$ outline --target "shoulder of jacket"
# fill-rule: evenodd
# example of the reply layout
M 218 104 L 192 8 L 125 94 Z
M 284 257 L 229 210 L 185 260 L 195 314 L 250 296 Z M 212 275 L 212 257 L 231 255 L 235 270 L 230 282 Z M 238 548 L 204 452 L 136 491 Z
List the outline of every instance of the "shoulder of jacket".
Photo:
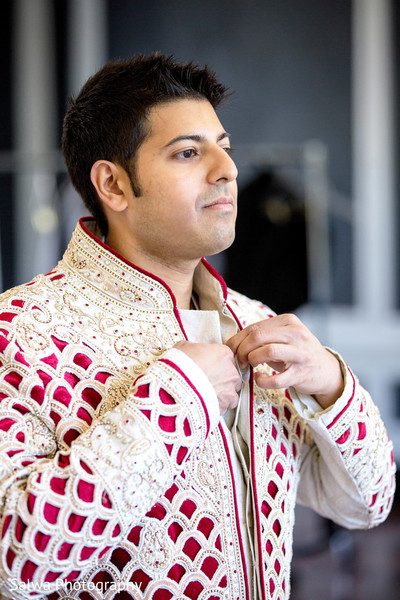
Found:
M 251 299 L 243 294 L 229 288 L 228 287 L 227 302 L 236 315 L 241 321 L 246 321 L 248 325 L 251 322 L 255 322 L 259 320 L 273 317 L 276 313 L 269 307 L 265 304 L 255 299 Z
M 60 279 L 64 283 L 66 280 L 66 274 L 64 270 L 59 268 L 59 264 L 53 270 L 46 274 L 40 274 L 38 275 L 28 282 L 12 287 L 0 294 L 0 310 L 4 310 L 9 305 L 21 308 L 24 302 L 28 300 L 33 300 L 39 298 L 42 294 L 44 298 L 49 289 L 60 287 Z

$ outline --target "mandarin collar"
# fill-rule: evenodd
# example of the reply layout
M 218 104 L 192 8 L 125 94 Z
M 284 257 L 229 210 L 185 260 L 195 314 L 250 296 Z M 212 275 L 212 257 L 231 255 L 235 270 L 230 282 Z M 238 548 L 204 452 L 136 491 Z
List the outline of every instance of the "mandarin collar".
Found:
M 84 217 L 77 224 L 63 258 L 67 265 L 90 287 L 94 287 L 99 292 L 107 295 L 120 302 L 130 305 L 134 303 L 136 307 L 145 310 L 156 310 L 177 311 L 175 296 L 167 284 L 159 278 L 151 273 L 143 270 L 132 263 L 101 241 L 101 235 L 94 219 L 90 217 Z M 226 284 L 222 278 L 206 260 L 202 259 L 196 269 L 194 277 L 194 288 L 199 295 L 202 308 L 207 310 L 214 309 L 220 309 L 225 302 L 227 294 Z

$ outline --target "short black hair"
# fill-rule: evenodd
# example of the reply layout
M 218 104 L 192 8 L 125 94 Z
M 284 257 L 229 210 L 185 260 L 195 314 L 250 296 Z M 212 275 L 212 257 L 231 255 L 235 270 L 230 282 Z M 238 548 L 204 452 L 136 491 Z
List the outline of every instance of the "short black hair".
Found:
M 215 109 L 228 95 L 228 89 L 216 80 L 215 73 L 206 66 L 201 67 L 191 62 L 184 64 L 178 63 L 172 55 L 168 56 L 156 52 L 149 55 L 141 55 L 125 60 L 110 61 L 87 81 L 77 96 L 69 100 L 70 105 L 65 117 L 63 126 L 62 143 L 64 157 L 72 183 L 84 201 L 86 207 L 96 219 L 103 234 L 107 233 L 108 227 L 105 215 L 95 189 L 90 179 L 90 172 L 93 164 L 98 160 L 108 160 L 120 165 L 125 169 L 130 177 L 133 190 L 137 196 L 141 190 L 135 188 L 134 165 L 136 152 L 146 137 L 148 129 L 146 120 L 150 109 L 157 104 L 168 102 L 182 98 L 195 98 L 208 100 Z

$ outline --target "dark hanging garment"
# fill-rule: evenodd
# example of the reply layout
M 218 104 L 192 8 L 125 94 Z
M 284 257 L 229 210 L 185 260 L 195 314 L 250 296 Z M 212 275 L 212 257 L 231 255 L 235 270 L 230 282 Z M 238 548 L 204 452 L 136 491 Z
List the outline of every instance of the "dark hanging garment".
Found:
M 304 199 L 295 194 L 287 183 L 269 171 L 260 174 L 243 188 L 239 194 L 239 207 L 235 242 L 226 252 L 226 264 L 224 275 L 228 286 L 265 303 L 278 313 L 293 311 L 307 301 L 307 262 L 305 206 Z

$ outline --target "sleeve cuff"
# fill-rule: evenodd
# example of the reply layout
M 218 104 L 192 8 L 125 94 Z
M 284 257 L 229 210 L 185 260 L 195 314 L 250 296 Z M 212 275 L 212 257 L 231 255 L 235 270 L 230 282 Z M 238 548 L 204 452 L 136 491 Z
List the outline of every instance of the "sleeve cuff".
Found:
M 293 387 L 289 387 L 289 394 L 297 411 L 305 420 L 312 421 L 320 420 L 327 425 L 338 415 L 342 412 L 354 395 L 354 381 L 350 374 L 349 368 L 340 355 L 331 349 L 327 348 L 339 361 L 344 380 L 344 388 L 341 396 L 330 407 L 323 409 L 317 401 L 311 396 L 299 392 Z

